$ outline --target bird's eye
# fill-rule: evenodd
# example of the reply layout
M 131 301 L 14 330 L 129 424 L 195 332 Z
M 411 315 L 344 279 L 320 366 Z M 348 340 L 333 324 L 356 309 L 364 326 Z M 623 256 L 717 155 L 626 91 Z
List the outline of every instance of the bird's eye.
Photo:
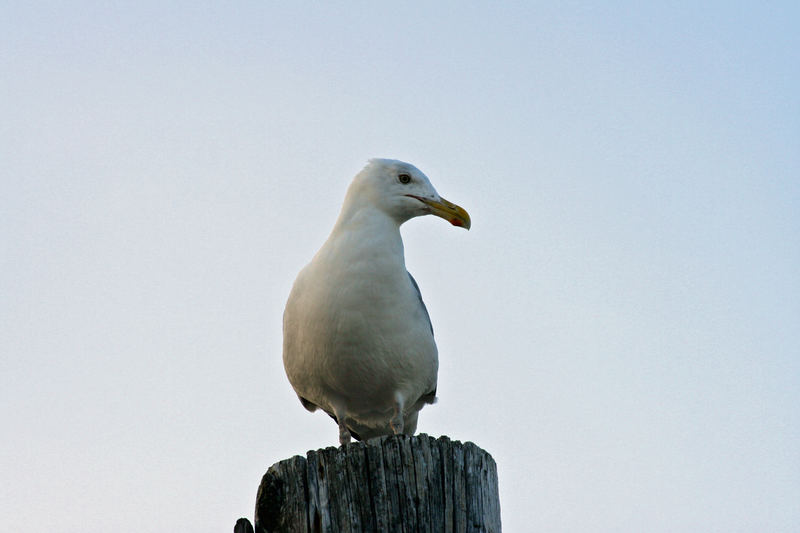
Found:
M 411 180 L 411 176 L 408 174 L 399 174 L 398 176 L 398 180 L 403 184 L 408 184 Z

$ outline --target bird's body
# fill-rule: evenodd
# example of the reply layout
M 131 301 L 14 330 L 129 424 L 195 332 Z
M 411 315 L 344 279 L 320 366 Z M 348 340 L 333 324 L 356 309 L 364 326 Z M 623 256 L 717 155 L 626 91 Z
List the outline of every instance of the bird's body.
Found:
M 464 210 L 440 198 L 425 176 L 413 166 L 393 160 L 372 160 L 351 184 L 340 215 L 329 238 L 307 266 L 299 273 L 291 292 L 284 315 L 284 364 L 288 378 L 304 406 L 311 411 L 320 407 L 338 422 L 340 443 L 347 443 L 351 435 L 363 439 L 394 433 L 414 434 L 418 412 L 427 403 L 434 403 L 439 359 L 431 325 L 415 281 L 406 270 L 399 226 L 408 218 L 430 213 L 448 217 L 455 224 L 469 227 L 469 219 Z

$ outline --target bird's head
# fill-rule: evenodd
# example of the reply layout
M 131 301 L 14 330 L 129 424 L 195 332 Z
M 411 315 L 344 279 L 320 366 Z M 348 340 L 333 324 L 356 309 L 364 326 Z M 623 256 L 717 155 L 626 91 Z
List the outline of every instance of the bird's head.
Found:
M 385 159 L 371 159 L 367 165 L 354 179 L 348 191 L 346 203 L 353 202 L 360 203 L 367 202 L 394 218 L 400 224 L 414 217 L 430 214 L 443 218 L 455 226 L 469 229 L 471 225 L 470 217 L 464 209 L 440 196 L 424 173 L 411 164 L 395 160 Z

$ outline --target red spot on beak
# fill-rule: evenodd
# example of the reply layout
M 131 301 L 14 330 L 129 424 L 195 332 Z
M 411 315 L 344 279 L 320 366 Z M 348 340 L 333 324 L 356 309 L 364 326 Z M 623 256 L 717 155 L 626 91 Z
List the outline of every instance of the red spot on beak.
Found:
M 458 227 L 462 227 L 463 226 L 463 222 L 459 219 L 455 218 L 450 219 L 450 221 L 451 224 Z

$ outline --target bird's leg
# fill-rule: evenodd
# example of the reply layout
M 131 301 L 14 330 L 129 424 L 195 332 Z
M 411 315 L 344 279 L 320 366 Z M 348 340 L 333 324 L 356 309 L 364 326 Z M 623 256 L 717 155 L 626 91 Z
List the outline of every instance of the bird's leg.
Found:
M 351 439 L 351 435 L 349 431 L 344 423 L 339 423 L 339 439 L 340 445 L 344 446 L 345 445 L 350 443 Z
M 404 419 L 403 415 L 404 401 L 402 397 L 397 393 L 395 403 L 395 410 L 394 415 L 390 421 L 390 425 L 394 434 L 402 434 L 404 429 Z
M 350 443 L 351 439 L 351 435 L 349 430 L 346 425 L 346 411 L 342 408 L 337 408 L 334 410 L 339 429 L 339 441 L 342 446 Z

